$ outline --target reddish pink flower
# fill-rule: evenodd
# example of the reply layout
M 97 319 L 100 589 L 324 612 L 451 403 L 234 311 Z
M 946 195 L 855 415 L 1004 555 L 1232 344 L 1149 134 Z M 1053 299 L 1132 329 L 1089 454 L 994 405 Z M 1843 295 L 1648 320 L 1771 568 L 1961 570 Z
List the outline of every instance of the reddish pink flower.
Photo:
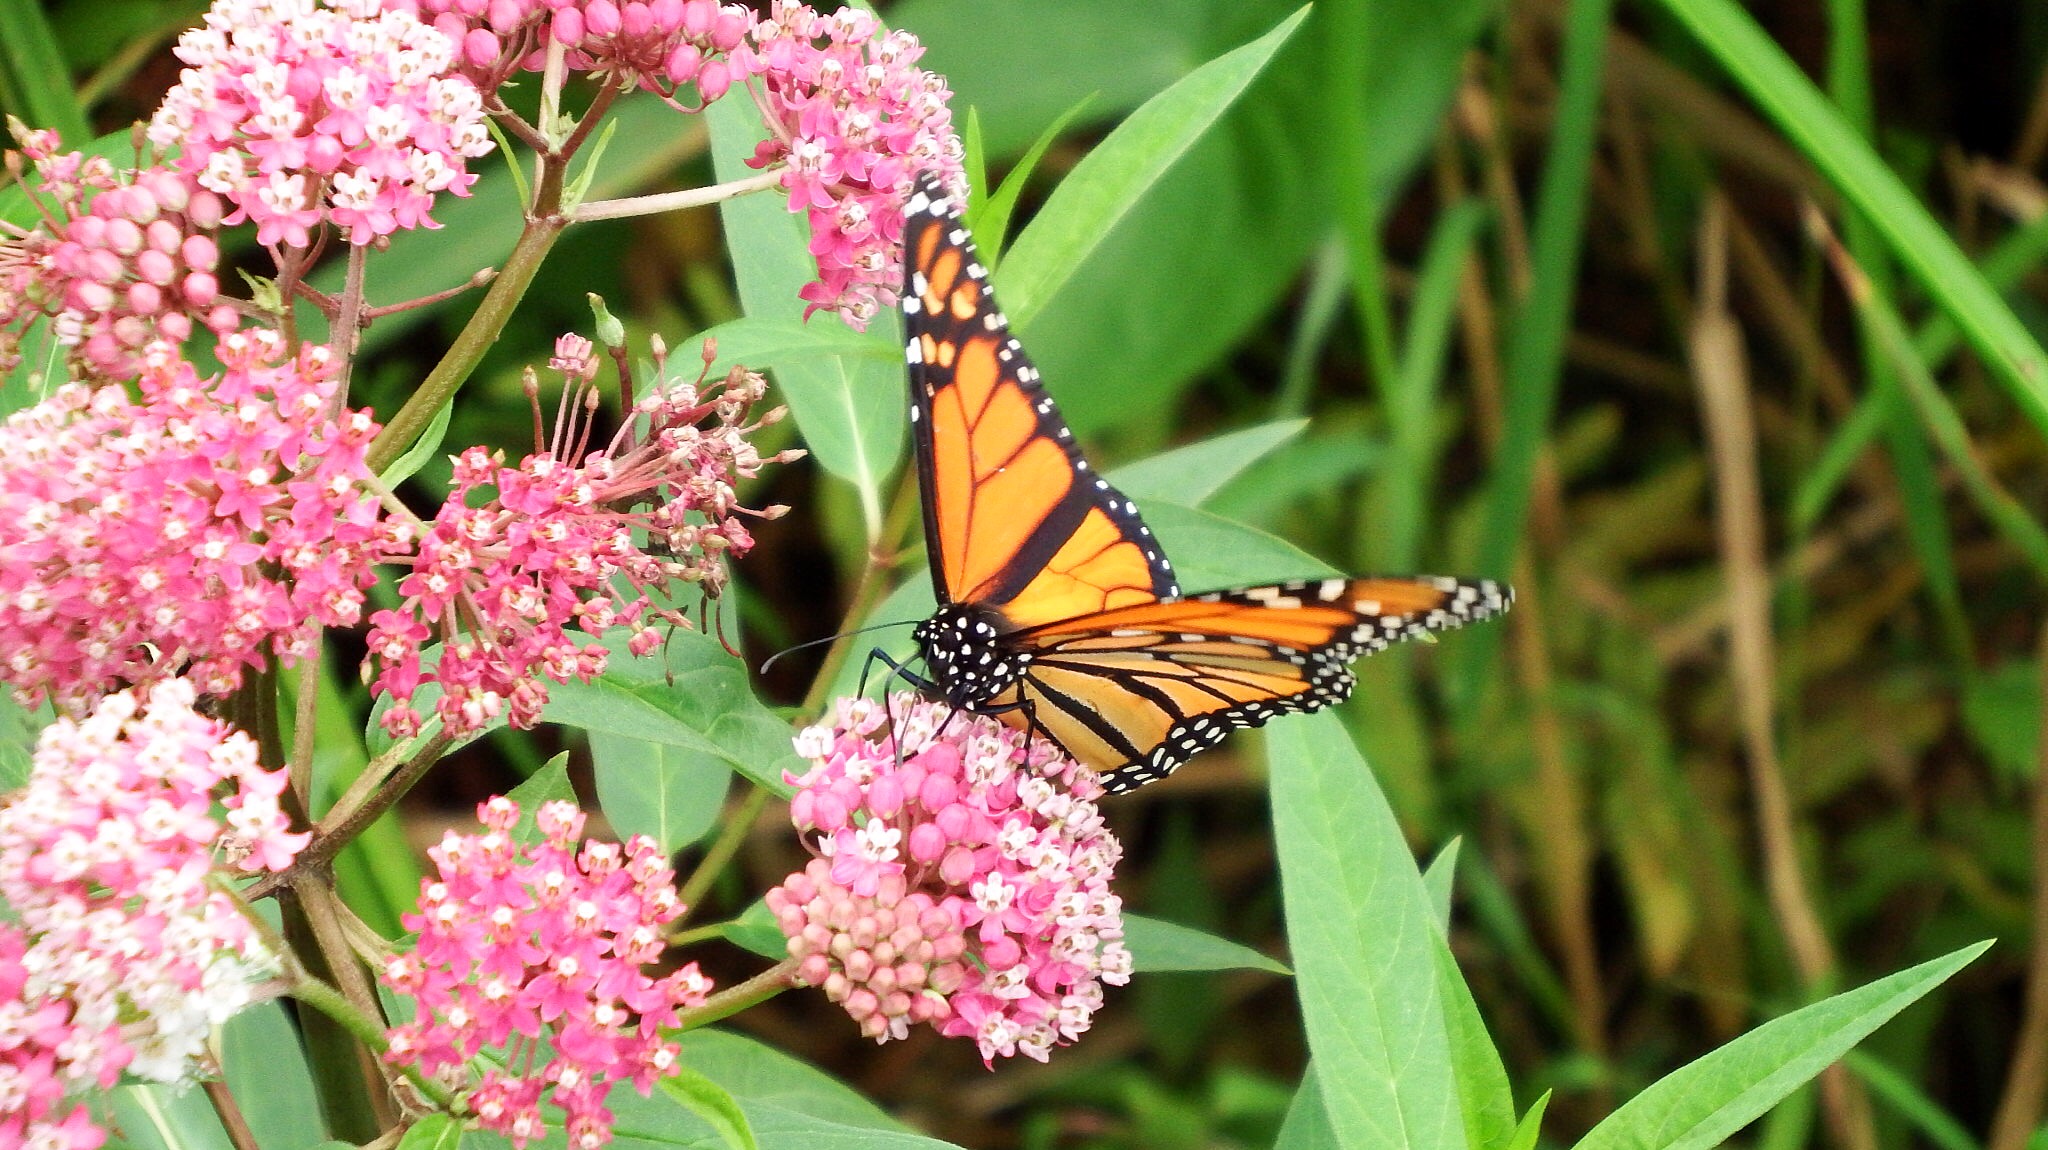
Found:
M 914 66 L 924 50 L 910 33 L 884 31 L 873 16 L 851 7 L 823 16 L 804 4 L 775 0 L 769 17 L 751 29 L 749 70 L 760 72 L 763 90 L 756 94 L 770 133 L 748 164 L 758 168 L 782 162 L 791 211 L 807 214 L 820 278 L 802 290 L 807 315 L 821 308 L 832 310 L 858 331 L 882 310 L 893 305 L 902 279 L 900 246 L 904 202 L 918 173 L 936 170 L 954 195 L 966 195 L 962 146 L 951 125 L 950 92 L 941 77 Z
M 125 1073 L 162 1082 L 188 1081 L 215 1027 L 255 1000 L 276 964 L 238 903 L 217 885 L 222 870 L 277 870 L 288 865 L 310 836 L 292 831 L 277 802 L 286 776 L 261 769 L 253 740 L 192 709 L 197 694 L 187 681 L 173 680 L 107 697 L 83 720 L 60 718 L 38 737 L 29 782 L 0 809 L 0 896 L 16 916 L 28 944 L 11 959 L 0 951 L 0 1052 L 6 1051 L 7 1003 L 18 1000 L 46 1024 L 65 1030 L 58 1073 L 73 1089 L 110 1087 Z M 21 978 L 13 982 L 10 960 L 21 963 Z
M 618 77 L 676 102 L 680 89 L 694 84 L 696 112 L 745 79 L 744 65 L 734 50 L 742 46 L 753 16 L 745 5 L 714 0 L 491 0 L 385 0 L 385 7 L 415 13 L 462 46 L 460 66 L 484 91 L 493 91 L 519 70 L 542 71 L 552 46 L 560 44 L 570 69 Z
M 107 160 L 60 152 L 55 132 L 32 132 L 9 120 L 38 176 L 33 191 L 44 220 L 31 231 L 0 223 L 0 368 L 16 363 L 19 330 L 38 315 L 54 318 L 54 331 L 80 374 L 110 380 L 131 380 L 141 369 L 141 351 L 153 342 L 184 343 L 199 322 L 221 334 L 238 326 L 237 313 L 219 301 L 218 250 L 213 235 L 225 210 L 219 198 L 173 170 L 153 167 L 116 172 Z
M 545 450 L 512 466 L 476 447 L 455 458 L 452 492 L 408 560 L 412 569 L 397 585 L 404 603 L 371 616 L 372 687 L 395 700 L 381 722 L 401 738 L 418 730 L 422 718 L 410 703 L 422 683 L 435 682 L 443 692 L 436 711 L 451 734 L 473 733 L 502 716 L 518 727 L 532 726 L 548 698 L 547 681 L 588 680 L 604 671 L 609 655 L 596 638 L 616 627 L 631 628 L 633 652 L 643 654 L 660 645 L 659 623 L 690 627 L 683 610 L 655 605 L 648 593 L 692 582 L 714 597 L 726 583 L 725 559 L 744 555 L 752 543 L 739 517 L 779 515 L 783 509 L 754 512 L 739 505 L 732 483 L 799 452 L 763 459 L 744 437 L 781 413 L 747 422 L 766 387 L 760 376 L 739 370 L 711 385 L 679 383 L 646 397 L 611 442 L 590 450 L 586 412 L 595 409 L 596 393 L 583 386 L 596 372 L 588 343 L 564 341 L 554 360 L 569 376 L 568 419 Z M 436 636 L 444 641 L 437 664 L 422 663 L 421 648 Z
M 374 0 L 217 0 L 201 27 L 186 31 L 175 52 L 188 66 L 150 123 L 149 138 L 161 148 L 178 148 L 178 169 L 227 199 L 233 209 L 226 223 L 255 222 L 260 243 L 305 248 L 320 224 L 329 222 L 359 246 L 402 229 L 433 225 L 427 216 L 439 192 L 465 195 L 474 178 L 465 165 L 492 148 L 483 120 L 482 99 L 472 82 L 453 71 L 456 43 L 405 12 L 382 11 Z
M 107 1134 L 93 1123 L 82 1098 L 86 1088 L 111 1086 L 118 1073 L 105 1080 L 89 1075 L 84 1084 L 68 1052 L 99 1047 L 105 1036 L 82 1033 L 73 1023 L 70 1004 L 30 991 L 26 935 L 11 923 L 0 922 L 0 1148 L 49 1147 L 53 1150 L 94 1150 L 104 1143 Z
M 275 654 L 289 661 L 301 654 L 322 625 L 355 624 L 378 557 L 404 543 L 403 530 L 380 524 L 376 499 L 362 489 L 365 450 L 378 427 L 365 412 L 330 414 L 336 365 L 326 348 L 309 345 L 290 358 L 275 332 L 232 333 L 217 348 L 226 371 L 206 381 L 164 344 L 145 352 L 137 402 L 117 385 L 94 390 L 74 383 L 0 425 L 0 555 L 0 677 L 30 702 L 48 696 L 74 712 L 120 686 L 190 673 L 208 693 L 227 693 L 239 683 L 242 669 Z
M 797 784 L 790 814 L 818 858 L 767 895 L 804 983 L 822 987 L 876 1041 L 905 1037 L 911 1024 L 927 1022 L 946 1035 L 974 1038 L 985 1060 L 1022 1053 L 1043 1062 L 1052 1048 L 1079 1037 L 1102 1002 L 1102 984 L 1122 985 L 1132 969 L 1122 939 L 1121 903 L 1107 884 L 1122 849 L 1095 809 L 1101 788 L 1094 775 L 1041 740 L 1030 743 L 996 721 L 901 693 L 884 706 L 865 699 L 841 699 L 833 723 L 804 730 L 796 746 L 815 765 Z
M 571 802 L 549 803 L 536 812 L 542 842 L 528 847 L 511 837 L 521 815 L 517 804 L 500 796 L 479 805 L 483 834 L 449 834 L 429 853 L 437 872 L 423 883 L 419 910 L 402 921 L 419 935 L 414 953 L 393 958 L 385 973 L 392 987 L 419 1002 L 417 1018 L 392 1030 L 387 1058 L 466 1085 L 468 1106 L 482 1125 L 522 1146 L 545 1133 L 544 1103 L 560 1109 L 571 1147 L 594 1150 L 611 1139 L 611 1115 L 602 1102 L 611 1084 L 629 1080 L 644 1094 L 675 1064 L 679 1048 L 660 1034 L 683 1009 L 703 1003 L 711 984 L 692 963 L 656 980 L 641 970 L 664 952 L 664 928 L 682 913 L 670 871 L 653 841 L 639 836 L 623 845 L 590 841 L 576 848 L 584 816 Z M 502 1069 L 490 1068 L 472 1085 L 462 1078 L 468 1061 L 487 1050 L 501 1056 Z M 539 1057 L 542 1040 L 553 1056 Z

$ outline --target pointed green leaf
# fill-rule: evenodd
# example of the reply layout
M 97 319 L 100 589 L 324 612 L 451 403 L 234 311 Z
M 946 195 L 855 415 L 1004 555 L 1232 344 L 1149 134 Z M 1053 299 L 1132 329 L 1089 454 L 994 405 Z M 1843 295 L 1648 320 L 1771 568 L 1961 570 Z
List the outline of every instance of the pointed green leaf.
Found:
M 1309 424 L 1305 418 L 1269 422 L 1182 446 L 1113 470 L 1114 483 L 1129 497 L 1142 500 L 1163 499 L 1196 508 L 1246 469 L 1296 438 Z
M 1247 946 L 1192 928 L 1144 916 L 1125 914 L 1124 919 L 1125 943 L 1134 958 L 1134 969 L 1139 972 L 1202 971 L 1249 969 L 1284 975 L 1291 973 L 1286 966 Z
M 509 836 L 517 843 L 528 846 L 539 844 L 543 838 L 536 819 L 540 809 L 549 802 L 561 801 L 576 802 L 576 795 L 567 770 L 568 752 L 563 751 L 550 758 L 542 767 L 505 794 L 520 806 L 520 818 Z
M 757 1145 L 746 1116 L 731 1093 L 685 1063 L 671 1069 L 659 1084 L 663 1094 L 688 1109 L 712 1127 L 730 1150 L 756 1150 Z
M 398 1150 L 457 1150 L 462 1138 L 462 1124 L 452 1116 L 444 1113 L 432 1113 L 422 1118 L 407 1129 L 398 1144 Z
M 1273 810 L 1290 947 L 1311 1051 L 1338 1145 L 1378 1150 L 1462 1150 L 1466 1143 L 1446 1026 L 1437 952 L 1442 945 L 1427 891 L 1378 784 L 1337 717 L 1326 712 L 1287 718 L 1275 724 L 1268 739 Z
M 1847 1052 L 1858 1041 L 1942 983 L 1990 946 L 1984 941 L 1773 1020 L 1659 1080 L 1600 1123 L 1579 1142 L 1576 1150 L 1708 1150 L 1723 1142 Z
M 1323 1097 L 1315 1064 L 1312 1060 L 1304 1072 L 1302 1081 L 1288 1110 L 1275 1144 L 1275 1150 L 1335 1150 L 1339 1145 L 1323 1102 Z

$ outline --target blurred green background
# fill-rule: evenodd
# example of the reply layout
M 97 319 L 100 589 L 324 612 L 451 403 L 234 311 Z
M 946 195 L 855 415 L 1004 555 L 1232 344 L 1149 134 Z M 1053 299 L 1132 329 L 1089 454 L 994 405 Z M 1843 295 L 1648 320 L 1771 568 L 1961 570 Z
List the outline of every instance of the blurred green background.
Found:
M 1462 839 L 1454 946 L 1526 1104 L 1549 1089 L 1552 1136 L 1572 1136 L 1668 1069 L 1797 1004 L 1994 935 L 1990 953 L 1864 1045 L 1832 1087 L 1805 1092 L 1741 1137 L 1752 1145 L 2017 1150 L 2048 1145 L 2048 802 L 2040 798 L 2048 573 L 2048 381 L 2038 345 L 2048 244 L 2048 7 L 2025 0 L 1640 0 L 1319 0 L 1307 23 L 1216 129 L 1142 199 L 1020 334 L 1094 458 L 1111 467 L 1226 432 L 1268 429 L 1204 509 L 1275 533 L 1338 569 L 1510 576 L 1522 597 L 1507 623 L 1368 661 L 1346 715 L 1422 856 Z M 877 1050 L 815 995 L 791 994 L 737 1021 L 845 1077 L 934 1134 L 977 1147 L 1270 1145 L 1306 1056 L 1286 979 L 1239 972 L 1142 977 L 1049 1065 L 983 1070 L 969 1048 L 924 1034 Z M 1265 32 L 1294 10 L 1289 0 L 903 0 L 882 15 L 917 34 L 978 124 L 993 179 L 1078 104 L 1023 194 L 1021 220 L 1122 116 L 1200 64 Z M 519 375 L 564 330 L 590 330 L 586 291 L 673 347 L 740 312 L 717 216 L 703 212 L 587 226 L 564 242 L 457 409 L 447 442 L 529 447 Z M 1245 737 L 1111 809 L 1132 854 L 1119 883 L 1131 907 L 1283 954 L 1258 740 Z M 167 46 L 203 7 L 173 0 L 0 1 L 0 106 L 80 140 L 144 116 L 177 73 Z M 838 629 L 870 546 L 854 491 L 805 464 L 777 472 L 749 500 L 794 505 L 739 570 L 737 623 L 751 657 Z M 582 765 L 589 748 L 547 729 L 492 738 L 451 761 L 343 875 L 374 922 L 409 898 L 415 844 L 566 745 Z M 372 295 L 390 301 L 449 287 L 507 250 L 517 226 L 512 180 L 492 158 L 474 195 L 373 266 Z M 641 99 L 624 103 L 596 195 L 711 181 L 706 126 Z M 388 415 L 468 313 L 463 300 L 374 326 L 362 396 Z M 792 838 L 768 819 L 712 901 L 733 913 L 791 867 Z M 795 706 L 819 664 L 791 657 L 759 686 L 770 702 Z M 755 970 L 755 959 L 710 945 L 706 963 L 722 980 Z M 348 759 L 356 727 L 342 722 L 330 753 Z

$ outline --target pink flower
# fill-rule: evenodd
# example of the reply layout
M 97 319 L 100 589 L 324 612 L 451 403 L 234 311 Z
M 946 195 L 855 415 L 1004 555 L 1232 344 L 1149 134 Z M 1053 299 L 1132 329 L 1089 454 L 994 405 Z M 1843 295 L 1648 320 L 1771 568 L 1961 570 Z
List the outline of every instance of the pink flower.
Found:
M 53 317 L 55 333 L 80 373 L 109 380 L 132 379 L 141 369 L 141 351 L 153 342 L 183 343 L 199 322 L 221 334 L 238 326 L 236 311 L 219 301 L 218 249 L 213 237 L 225 209 L 219 198 L 173 169 L 149 167 L 116 172 L 106 160 L 59 152 L 55 133 L 30 131 L 9 120 L 39 178 L 33 190 L 44 221 L 31 231 L 0 224 L 0 330 L 0 368 L 14 364 L 19 330 L 37 316 Z
M 49 999 L 29 991 L 30 973 L 24 961 L 29 947 L 24 933 L 12 924 L 0 922 L 0 1147 L 48 1147 L 66 1150 L 94 1150 L 105 1142 L 106 1133 L 91 1121 L 76 1065 L 67 1052 L 97 1048 L 104 1036 L 83 1033 L 73 1025 L 71 1007 L 60 999 Z M 90 1085 L 112 1085 L 89 1075 Z
M 597 393 L 584 386 L 596 371 L 588 343 L 559 343 L 555 363 L 571 375 L 564 409 L 571 413 L 545 450 L 512 466 L 476 447 L 455 458 L 452 491 L 408 560 L 412 569 L 398 584 L 402 605 L 371 616 L 372 689 L 395 700 L 381 722 L 401 738 L 417 731 L 422 718 L 410 703 L 421 684 L 435 681 L 443 692 L 436 711 L 450 734 L 471 734 L 504 715 L 514 726 L 531 727 L 548 697 L 546 682 L 590 679 L 603 671 L 610 655 L 595 639 L 615 627 L 630 628 L 636 654 L 659 647 L 658 623 L 691 626 L 683 610 L 652 603 L 648 593 L 691 582 L 716 597 L 726 581 L 725 560 L 745 555 L 752 542 L 739 517 L 780 515 L 780 507 L 757 512 L 741 507 L 732 485 L 768 463 L 797 457 L 791 452 L 764 460 L 744 436 L 780 416 L 779 409 L 749 424 L 749 415 L 766 390 L 761 376 L 738 370 L 708 387 L 678 382 L 644 398 L 612 441 L 591 451 L 585 440 Z M 422 663 L 421 648 L 437 635 L 445 642 L 437 664 Z
M 453 72 L 456 44 L 405 12 L 383 11 L 370 0 L 217 0 L 201 27 L 186 31 L 175 52 L 188 65 L 149 125 L 149 138 L 160 148 L 178 147 L 178 169 L 231 203 L 227 223 L 255 222 L 261 244 L 308 248 L 314 228 L 329 222 L 359 246 L 400 230 L 432 225 L 427 214 L 441 191 L 463 196 L 474 179 L 465 164 L 491 150 L 480 93 L 468 79 Z
M 120 686 L 190 673 L 207 693 L 224 694 L 272 653 L 290 661 L 302 653 L 321 625 L 355 624 L 378 556 L 404 543 L 403 530 L 379 522 L 377 501 L 362 488 L 365 451 L 378 426 L 363 412 L 330 413 L 336 364 L 324 347 L 308 345 L 291 358 L 273 331 L 227 335 L 217 349 L 226 371 L 208 381 L 161 343 L 145 351 L 137 402 L 123 388 L 68 385 L 0 426 L 0 555 L 0 677 L 31 702 L 49 695 L 74 712 Z
M 950 92 L 941 77 L 914 66 L 924 50 L 910 33 L 884 31 L 873 16 L 851 7 L 823 16 L 803 4 L 774 0 L 769 17 L 750 31 L 750 69 L 760 72 L 764 89 L 757 98 L 770 132 L 748 164 L 758 168 L 782 162 L 791 211 L 807 214 L 820 278 L 799 293 L 809 304 L 805 316 L 821 308 L 832 310 L 858 331 L 883 309 L 893 305 L 900 285 L 903 204 L 918 173 L 938 171 L 948 192 L 965 197 L 964 150 L 951 125 Z
M 393 988 L 418 1000 L 418 1016 L 390 1032 L 389 1061 L 416 1064 L 429 1075 L 453 1075 L 484 1050 L 501 1053 L 504 1068 L 489 1068 L 468 1092 L 468 1106 L 483 1127 L 523 1145 L 544 1133 L 543 1103 L 559 1108 L 571 1147 L 594 1150 L 611 1139 L 611 1115 L 602 1102 L 611 1083 L 630 1080 L 644 1095 L 676 1062 L 678 1047 L 661 1036 L 661 1028 L 676 1025 L 679 1010 L 702 1004 L 712 984 L 690 963 L 657 980 L 641 971 L 665 950 L 664 928 L 682 913 L 670 871 L 653 841 L 640 836 L 622 845 L 591 841 L 576 849 L 584 815 L 570 802 L 547 803 L 536 814 L 542 842 L 525 846 L 511 837 L 521 815 L 517 804 L 500 796 L 479 805 L 482 834 L 448 835 L 429 853 L 437 872 L 423 883 L 419 911 L 402 919 L 419 937 L 414 953 L 393 958 L 385 972 Z M 553 1057 L 539 1058 L 538 1043 L 549 1043 Z
M 385 0 L 387 8 L 415 13 L 462 46 L 460 67 L 484 91 L 494 91 L 518 70 L 542 71 L 553 44 L 563 47 L 568 68 L 621 78 L 675 103 L 682 87 L 695 84 L 697 105 L 683 110 L 699 111 L 745 78 L 744 65 L 734 51 L 742 46 L 753 16 L 745 5 L 707 0 L 495 0 L 487 5 L 473 0 Z
M 1031 743 L 997 721 L 899 693 L 884 706 L 865 699 L 842 699 L 832 723 L 800 733 L 796 749 L 815 764 L 800 780 L 790 813 L 818 857 L 767 895 L 804 984 L 820 986 L 876 1041 L 906 1037 L 911 1024 L 928 1023 L 945 1035 L 974 1038 L 985 1060 L 1022 1053 L 1039 1061 L 1086 1030 L 1102 999 L 1102 984 L 1123 985 L 1132 969 L 1122 939 L 1121 901 L 1107 887 L 1121 848 L 1094 806 L 1102 791 L 1094 775 L 1041 740 Z
M 186 680 L 168 680 L 149 689 L 108 696 L 83 720 L 60 718 L 40 734 L 28 784 L 0 809 L 0 895 L 15 914 L 28 942 L 18 959 L 25 973 L 11 992 L 8 958 L 0 952 L 0 1005 L 17 998 L 49 1023 L 69 1031 L 62 1045 L 61 1074 L 73 1087 L 109 1087 L 125 1072 L 164 1083 L 188 1080 L 214 1028 L 254 1000 L 276 964 L 238 903 L 216 885 L 224 866 L 245 872 L 286 867 L 309 837 L 292 831 L 276 803 L 285 775 L 261 768 L 253 740 L 192 709 L 197 693 Z

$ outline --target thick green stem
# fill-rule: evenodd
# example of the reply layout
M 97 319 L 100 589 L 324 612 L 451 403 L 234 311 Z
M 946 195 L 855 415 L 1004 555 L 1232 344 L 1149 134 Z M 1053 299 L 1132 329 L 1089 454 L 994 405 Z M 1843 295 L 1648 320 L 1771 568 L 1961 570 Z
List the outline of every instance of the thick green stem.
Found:
M 685 1031 L 716 1022 L 766 1000 L 796 985 L 794 979 L 797 967 L 796 959 L 788 959 L 744 982 L 712 995 L 700 1006 L 680 1012 L 675 1030 Z

